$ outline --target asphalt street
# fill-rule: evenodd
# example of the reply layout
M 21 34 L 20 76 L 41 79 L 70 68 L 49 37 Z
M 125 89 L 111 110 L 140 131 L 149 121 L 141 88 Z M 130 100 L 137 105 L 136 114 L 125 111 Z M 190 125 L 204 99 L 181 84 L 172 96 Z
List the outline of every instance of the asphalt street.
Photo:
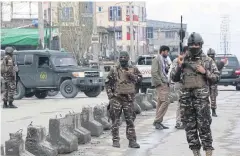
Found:
M 174 128 L 175 124 L 176 103 L 172 103 L 169 108 L 165 118 L 164 119 L 164 123 L 171 128 L 167 130 L 156 130 L 152 124 L 155 114 L 155 110 L 143 112 L 137 118 L 135 122 L 138 141 L 141 146 L 141 149 L 128 149 L 128 142 L 125 136 L 125 124 L 123 123 L 120 129 L 121 139 L 121 148 L 117 149 L 112 147 L 111 135 L 110 131 L 105 131 L 104 134 L 97 138 L 92 138 L 91 143 L 84 145 L 80 145 L 78 151 L 65 155 L 72 156 L 78 155 L 87 156 L 192 156 L 192 154 L 188 147 L 184 130 L 177 130 Z M 24 99 L 15 101 L 15 104 L 20 108 L 16 109 L 2 109 L 1 114 L 1 144 L 4 144 L 5 141 L 9 139 L 9 133 L 15 132 L 23 128 L 23 136 L 25 139 L 27 127 L 32 121 L 34 125 L 41 125 L 45 127 L 48 132 L 48 119 L 59 115 L 63 116 L 71 111 L 80 112 L 83 106 L 93 106 L 102 102 L 108 102 L 107 97 L 105 92 L 102 92 L 98 98 L 88 98 L 84 95 L 80 93 L 75 99 L 66 99 L 58 95 L 56 97 L 48 98 L 41 100 L 34 98 Z M 234 87 L 225 87 L 219 86 L 219 95 L 217 99 L 218 108 L 217 112 L 219 116 L 217 118 L 213 118 L 212 129 L 215 150 L 213 156 L 240 156 L 240 110 L 240 92 L 235 91 Z

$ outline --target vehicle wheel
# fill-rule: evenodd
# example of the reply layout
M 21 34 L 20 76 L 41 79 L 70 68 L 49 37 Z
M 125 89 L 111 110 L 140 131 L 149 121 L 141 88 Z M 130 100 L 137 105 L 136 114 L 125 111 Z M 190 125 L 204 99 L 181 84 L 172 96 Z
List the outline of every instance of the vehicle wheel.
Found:
M 20 82 L 22 81 L 18 81 L 15 96 L 14 94 L 14 99 L 17 100 L 18 100 L 22 99 L 25 95 L 26 90 L 22 83 Z
M 239 83 L 236 87 L 236 90 L 239 91 L 240 91 L 240 85 Z
M 100 86 L 98 87 L 96 87 L 86 91 L 84 91 L 84 94 L 89 97 L 96 97 L 101 93 L 102 87 Z
M 31 92 L 26 94 L 25 95 L 26 98 L 30 98 L 34 96 L 35 94 L 35 92 Z
M 35 95 L 38 99 L 43 99 L 47 97 L 47 95 L 48 91 L 37 91 L 36 90 Z
M 49 91 L 48 92 L 48 96 L 56 96 L 59 92 L 60 91 L 51 90 Z
M 64 80 L 60 86 L 60 91 L 63 97 L 64 96 L 66 98 L 72 98 L 76 97 L 77 93 L 78 95 L 79 90 L 72 82 L 71 80 L 65 80 L 65 82 Z

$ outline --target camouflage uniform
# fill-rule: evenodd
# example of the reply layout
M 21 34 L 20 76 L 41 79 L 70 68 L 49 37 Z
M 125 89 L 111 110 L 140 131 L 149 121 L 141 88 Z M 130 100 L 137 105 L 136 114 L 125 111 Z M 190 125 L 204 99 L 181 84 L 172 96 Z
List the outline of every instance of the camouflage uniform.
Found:
M 182 120 L 186 127 L 185 128 L 188 143 L 190 148 L 193 152 L 195 156 L 201 156 L 200 152 L 201 144 L 202 143 L 203 148 L 206 152 L 206 156 L 212 156 L 212 150 L 214 150 L 212 143 L 213 139 L 212 138 L 211 130 L 210 126 L 212 121 L 210 110 L 209 91 L 209 81 L 214 82 L 218 82 L 220 74 L 215 64 L 211 58 L 206 56 L 202 51 L 201 48 L 195 48 L 196 40 L 198 41 L 197 43 L 202 47 L 203 41 L 200 35 L 196 33 L 192 33 L 188 40 L 188 44 L 194 48 L 190 49 L 189 47 L 189 52 L 194 53 L 191 55 L 187 55 L 184 59 L 184 63 L 171 71 L 171 77 L 174 82 L 183 82 L 183 87 L 181 90 L 180 101 L 181 107 L 183 110 L 183 118 Z M 187 88 L 185 83 L 190 79 L 192 75 L 188 74 L 184 75 L 186 73 L 189 63 L 193 63 L 197 64 L 201 63 L 201 65 L 205 70 L 205 74 L 201 74 L 195 71 L 197 70 L 191 70 L 197 73 L 196 79 L 198 76 L 202 78 L 200 83 L 196 82 L 196 84 L 191 83 L 193 86 L 197 84 L 198 85 L 203 87 Z M 200 144 L 199 136 L 201 140 Z
M 13 105 L 15 90 L 16 89 L 15 84 L 15 65 L 14 61 L 12 57 L 13 49 L 9 47 L 7 47 L 5 51 L 6 53 L 6 57 L 5 55 L 2 61 L 6 64 L 4 64 L 7 70 L 1 73 L 5 83 L 4 88 L 3 99 L 2 99 L 4 103 L 3 108 L 7 108 L 7 102 L 9 102 L 9 107 L 12 108 L 17 108 L 17 107 Z
M 216 110 L 217 108 L 216 99 L 218 95 L 218 90 L 217 85 L 218 87 L 217 83 L 211 83 L 210 81 L 210 87 L 209 85 L 210 91 L 211 106 L 212 112 L 212 116 L 213 116 L 217 117 Z M 211 48 L 210 48 L 207 53 L 207 55 L 213 59 L 214 60 L 217 67 L 220 72 L 224 66 L 224 63 L 221 61 L 215 61 L 215 50 Z
M 106 90 L 109 100 L 110 106 L 109 110 L 110 114 L 110 117 L 112 121 L 112 126 L 113 146 L 116 147 L 120 147 L 119 140 L 120 140 L 119 135 L 120 117 L 123 110 L 126 122 L 126 134 L 127 138 L 129 141 L 129 147 L 138 148 L 141 146 L 137 147 L 136 142 L 136 136 L 134 122 L 136 115 L 134 111 L 134 106 L 133 102 L 135 97 L 135 93 L 129 94 L 118 94 L 117 90 L 116 89 L 116 82 L 118 81 L 117 77 L 125 72 L 121 65 L 118 65 L 118 66 L 111 69 L 106 79 Z M 127 68 L 133 68 L 134 73 L 129 73 L 129 78 L 130 76 L 131 83 L 135 84 L 142 80 L 142 76 L 140 72 L 136 67 L 130 66 Z

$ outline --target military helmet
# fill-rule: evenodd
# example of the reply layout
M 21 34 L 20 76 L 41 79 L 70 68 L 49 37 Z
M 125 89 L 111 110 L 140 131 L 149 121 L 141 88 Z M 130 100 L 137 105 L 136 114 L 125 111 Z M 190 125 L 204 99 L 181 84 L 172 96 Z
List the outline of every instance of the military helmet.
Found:
M 216 54 L 214 49 L 210 48 L 209 49 L 207 52 L 207 55 L 209 56 L 212 55 L 210 56 L 214 55 L 213 56 Z
M 5 50 L 5 54 L 13 54 L 14 50 L 12 47 L 6 47 Z
M 204 43 L 204 42 L 200 34 L 195 32 L 191 33 L 188 39 L 188 46 L 194 44 L 199 44 L 202 48 L 202 46 Z

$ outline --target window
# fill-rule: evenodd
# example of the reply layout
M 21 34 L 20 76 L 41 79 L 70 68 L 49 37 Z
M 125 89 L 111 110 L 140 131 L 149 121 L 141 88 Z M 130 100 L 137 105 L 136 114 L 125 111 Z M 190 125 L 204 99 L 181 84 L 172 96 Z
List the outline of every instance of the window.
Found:
M 165 38 L 174 39 L 175 37 L 175 33 L 177 33 L 172 31 L 169 31 L 165 32 Z
M 44 68 L 49 67 L 49 58 L 47 57 L 39 57 L 38 64 L 38 68 Z
M 154 57 L 140 57 L 138 60 L 137 64 L 140 65 L 152 65 L 152 59 L 153 61 Z
M 98 7 L 98 12 L 102 12 L 103 8 L 104 7 Z
M 224 66 L 231 66 L 236 67 L 237 66 L 238 68 L 239 64 L 239 63 L 236 57 L 227 57 L 226 55 L 226 57 L 228 61 L 226 65 Z M 224 55 L 223 57 L 216 56 L 218 57 L 215 57 L 216 61 L 221 61 L 221 59 L 224 59 Z
M 122 40 L 122 32 L 115 32 L 116 41 L 117 40 Z
M 33 55 L 27 54 L 26 56 L 25 54 L 24 61 L 24 65 L 32 65 L 33 63 Z
M 130 7 L 128 6 L 126 6 L 126 15 L 130 15 Z M 132 14 L 134 14 L 134 6 L 132 6 Z
M 73 21 L 74 19 L 73 7 L 64 7 L 62 10 L 62 11 L 61 21 L 70 22 L 68 21 Z
M 24 61 L 25 55 L 19 54 L 20 55 L 16 55 L 16 59 L 18 63 L 18 65 L 24 65 Z
M 117 21 L 121 21 L 122 19 L 122 10 L 120 6 L 112 6 L 110 7 L 109 8 L 109 19 L 110 21 L 114 21 L 115 15 L 116 13 L 116 19 Z
M 147 38 L 153 38 L 153 27 L 147 27 Z

